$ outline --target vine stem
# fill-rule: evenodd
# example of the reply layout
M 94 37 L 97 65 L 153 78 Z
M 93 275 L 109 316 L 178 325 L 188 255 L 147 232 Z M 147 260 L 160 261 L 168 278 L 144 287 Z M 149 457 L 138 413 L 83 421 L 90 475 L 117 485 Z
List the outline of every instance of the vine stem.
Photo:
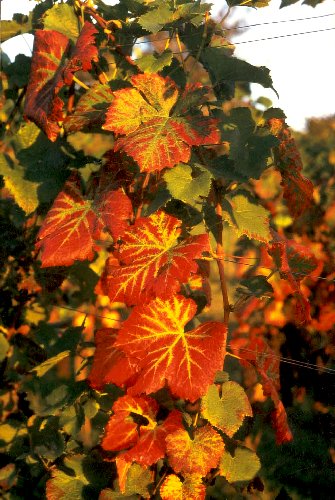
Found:
M 216 192 L 216 201 L 215 210 L 216 214 L 220 220 L 218 224 L 218 237 L 216 251 L 217 258 L 215 259 L 217 263 L 218 268 L 221 287 L 222 298 L 223 300 L 224 317 L 223 321 L 225 325 L 228 325 L 231 308 L 229 301 L 227 286 L 223 261 L 224 255 L 223 247 L 222 243 L 223 233 L 222 212 L 221 199 L 221 195 Z
M 141 197 L 141 201 L 136 214 L 136 220 L 140 218 L 144 203 L 144 192 L 149 183 L 150 179 L 150 172 L 147 172 L 142 185 L 141 192 L 142 190 Z

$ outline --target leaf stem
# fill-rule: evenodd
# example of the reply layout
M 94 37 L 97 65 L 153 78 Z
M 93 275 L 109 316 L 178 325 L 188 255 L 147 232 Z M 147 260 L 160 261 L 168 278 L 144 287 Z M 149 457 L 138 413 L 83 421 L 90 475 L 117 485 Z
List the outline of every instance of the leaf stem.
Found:
M 149 183 L 150 179 L 150 172 L 147 172 L 142 185 L 141 192 L 141 201 L 136 214 L 136 220 L 140 218 L 141 217 L 141 213 L 144 205 L 144 192 Z
M 75 76 L 74 74 L 73 77 L 73 81 L 78 84 L 78 85 L 86 90 L 89 90 L 89 87 Z
M 231 306 L 229 300 L 223 261 L 224 255 L 223 247 L 222 243 L 223 235 L 222 209 L 221 202 L 221 195 L 218 191 L 217 187 L 214 184 L 215 199 L 216 197 L 215 212 L 219 219 L 218 226 L 218 235 L 216 251 L 217 256 L 216 260 L 219 272 L 224 313 L 224 317 L 223 321 L 225 325 L 228 325 L 230 312 L 231 312 Z

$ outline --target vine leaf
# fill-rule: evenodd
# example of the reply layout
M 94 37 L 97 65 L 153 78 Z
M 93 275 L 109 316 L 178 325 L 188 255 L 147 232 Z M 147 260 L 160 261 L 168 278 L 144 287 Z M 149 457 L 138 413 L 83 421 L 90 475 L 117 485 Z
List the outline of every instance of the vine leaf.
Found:
M 98 83 L 94 83 L 87 92 L 81 96 L 72 115 L 68 115 L 64 120 L 64 128 L 68 134 L 81 130 L 99 125 L 105 121 L 105 113 L 113 98 L 113 94 L 109 86 Z
M 95 335 L 95 342 L 96 348 L 94 356 L 93 363 L 90 373 L 87 380 L 94 389 L 102 389 L 105 384 L 112 383 L 121 386 L 130 384 L 134 376 L 136 376 L 138 369 L 136 364 L 132 364 L 122 351 L 114 347 L 114 345 L 117 335 L 117 330 L 109 328 L 103 328 L 105 329 L 98 330 Z
M 165 67 L 171 65 L 173 58 L 173 54 L 171 50 L 168 49 L 160 54 L 146 54 L 136 61 L 137 66 L 145 73 L 156 73 L 161 70 Z
M 124 136 L 117 139 L 115 143 L 115 151 L 123 150 L 137 161 L 141 171 L 159 171 L 166 167 L 172 167 L 179 162 L 187 163 L 190 158 L 191 146 L 196 146 L 210 144 L 217 144 L 219 140 L 219 133 L 214 119 L 204 116 L 198 111 L 193 110 L 185 114 L 178 115 L 173 112 L 173 108 L 177 103 L 179 91 L 174 82 L 169 78 L 164 78 L 156 74 L 142 74 L 131 77 L 132 88 L 124 89 L 114 92 L 114 100 L 107 112 L 106 121 L 102 128 Z
M 206 394 L 202 399 L 201 406 L 201 413 L 212 425 L 222 431 L 230 437 L 232 437 L 242 424 L 243 421 L 246 416 L 252 416 L 252 411 L 250 403 L 242 387 L 234 381 L 228 381 L 222 385 L 219 394 L 219 388 L 215 385 L 210 386 Z
M 255 477 L 261 466 L 260 461 L 256 453 L 246 448 L 242 448 L 238 447 L 235 451 L 234 457 L 231 456 L 229 452 L 224 452 L 221 458 L 219 466 L 220 471 L 220 475 L 224 476 L 227 480 L 227 481 L 231 483 L 239 481 L 250 481 Z
M 184 429 L 177 430 L 166 438 L 167 452 L 170 464 L 176 473 L 189 474 L 196 474 L 204 476 L 213 468 L 217 467 L 219 461 L 224 449 L 224 444 L 221 437 L 210 425 L 195 429 L 193 439 L 189 436 L 188 432 Z
M 37 30 L 35 33 L 33 53 L 30 76 L 27 90 L 24 110 L 25 116 L 35 122 L 45 133 L 51 141 L 55 141 L 59 134 L 60 130 L 59 122 L 63 121 L 63 102 L 57 95 L 62 84 L 61 65 L 65 54 L 69 48 L 69 39 L 64 35 L 55 31 L 49 31 Z
M 283 238 L 278 234 L 273 231 L 273 242 L 267 251 L 271 255 L 282 278 L 288 281 L 297 299 L 296 312 L 296 319 L 297 323 L 302 324 L 307 323 L 311 321 L 310 312 L 310 304 L 303 294 L 300 287 L 300 282 L 307 276 L 311 276 L 313 272 L 318 268 L 318 262 L 310 249 L 297 243 L 293 240 L 287 240 Z
M 130 360 L 134 359 L 142 370 L 135 385 L 128 390 L 129 394 L 151 393 L 163 388 L 166 382 L 174 396 L 194 401 L 206 392 L 207 388 L 213 379 L 216 371 L 222 368 L 225 352 L 226 328 L 223 324 L 215 322 L 205 323 L 192 330 L 184 332 L 184 327 L 195 315 L 197 307 L 195 301 L 179 296 L 175 296 L 165 301 L 157 298 L 146 305 L 135 307 L 130 316 L 123 324 L 119 332 L 118 339 L 115 345 L 126 353 Z
M 241 190 L 227 195 L 223 201 L 223 219 L 227 221 L 229 225 L 233 228 L 239 237 L 245 234 L 248 238 L 257 240 L 263 242 L 269 242 L 271 238 L 269 223 L 269 212 L 246 192 Z
M 210 190 L 212 177 L 209 171 L 202 171 L 198 176 L 192 178 L 192 168 L 188 165 L 180 164 L 165 172 L 164 177 L 168 190 L 174 199 L 178 199 L 193 206 L 194 205 L 201 202 L 200 197 L 207 197 Z
M 140 16 L 138 20 L 139 24 L 147 31 L 153 34 L 155 34 L 163 28 L 166 23 L 170 22 L 173 18 L 173 11 L 169 9 L 165 4 L 159 6 Z
M 180 284 L 187 282 L 191 274 L 197 273 L 198 266 L 194 259 L 200 259 L 204 253 L 209 251 L 209 244 L 208 235 L 204 234 L 187 238 L 180 244 L 178 239 L 181 234 L 181 221 L 159 210 L 150 216 L 138 219 L 132 227 L 124 233 L 120 250 L 113 255 L 119 260 L 120 266 L 107 264 L 104 282 L 107 293 L 112 301 L 124 302 L 128 305 L 132 305 L 149 300 L 157 296 L 165 298 L 170 296 L 172 292 L 179 292 Z
M 120 490 L 125 496 L 130 496 L 135 494 L 140 495 L 147 499 L 148 496 L 148 485 L 152 482 L 153 478 L 153 473 L 146 468 L 136 463 L 130 463 L 126 461 L 122 458 L 117 457 L 116 461 L 119 478 L 119 482 Z
M 13 196 L 16 202 L 27 215 L 35 211 L 39 204 L 38 196 L 37 192 L 39 184 L 25 179 L 25 169 L 20 165 L 12 165 L 8 157 L 3 154 L 0 154 L 0 175 L 3 176 L 5 186 Z
M 174 474 L 169 474 L 165 479 L 160 488 L 160 495 L 163 500 L 205 500 L 206 490 L 205 486 L 201 480 L 201 476 L 196 474 L 191 474 L 186 476 L 183 482 L 181 480 L 178 476 Z
M 68 4 L 63 3 L 61 4 L 55 4 L 52 8 L 47 10 L 43 18 L 43 24 L 45 30 L 53 30 L 61 33 L 71 39 L 75 42 L 79 35 L 79 22 L 78 18 L 75 13 L 74 8 Z
M 281 173 L 284 199 L 286 200 L 289 211 L 293 218 L 299 217 L 312 205 L 313 199 L 313 186 L 312 182 L 301 174 L 303 166 L 300 154 L 297 147 L 294 139 L 284 119 L 272 118 L 268 122 L 272 133 L 277 136 L 280 142 L 279 146 L 275 148 L 276 156 L 276 168 Z
M 89 22 L 85 22 L 76 44 L 72 51 L 69 38 L 63 34 L 53 30 L 36 30 L 35 35 L 33 53 L 30 76 L 27 89 L 24 112 L 25 116 L 33 121 L 43 130 L 50 140 L 54 142 L 57 138 L 60 132 L 59 122 L 63 122 L 63 101 L 58 95 L 61 88 L 72 83 L 74 73 L 80 69 L 85 70 L 91 69 L 91 60 L 97 60 L 98 49 L 94 44 L 94 36 L 97 32 L 96 28 Z M 67 56 L 69 61 L 64 62 Z
M 288 424 L 285 410 L 278 393 L 280 387 L 279 368 L 280 358 L 274 353 L 263 339 L 257 337 L 252 339 L 242 338 L 235 338 L 230 342 L 230 346 L 234 354 L 240 357 L 243 365 L 245 361 L 247 366 L 251 365 L 255 367 L 260 376 L 264 395 L 272 398 L 275 407 L 272 413 L 272 420 L 276 433 L 276 439 L 278 444 L 280 444 L 291 441 L 293 437 Z
M 118 399 L 114 404 L 112 409 L 114 413 L 110 418 L 105 429 L 105 433 L 101 445 L 103 449 L 110 451 L 115 451 L 128 450 L 119 455 L 124 461 L 129 462 L 135 461 L 143 466 L 149 466 L 156 462 L 165 455 L 166 448 L 165 439 L 168 434 L 182 427 L 182 416 L 179 411 L 173 410 L 168 416 L 162 424 L 157 424 L 156 419 L 159 406 L 154 399 L 146 397 L 132 397 L 127 395 Z M 120 470 L 124 468 L 124 463 L 120 461 L 119 466 Z
M 92 260 L 94 256 L 95 240 L 99 238 L 102 231 L 105 226 L 116 240 L 127 227 L 127 220 L 132 216 L 132 207 L 129 199 L 121 189 L 114 191 L 108 191 L 98 196 L 96 200 L 87 199 L 81 194 L 79 177 L 75 172 L 66 183 L 63 190 L 58 194 L 39 231 L 36 248 L 41 250 L 42 267 L 55 266 L 69 266 L 76 260 Z

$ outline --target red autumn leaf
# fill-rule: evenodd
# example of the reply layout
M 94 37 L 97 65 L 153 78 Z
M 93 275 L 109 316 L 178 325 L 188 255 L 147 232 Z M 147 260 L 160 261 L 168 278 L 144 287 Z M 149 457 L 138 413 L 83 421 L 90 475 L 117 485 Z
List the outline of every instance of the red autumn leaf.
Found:
M 198 266 L 194 259 L 200 259 L 204 252 L 210 251 L 208 234 L 190 237 L 179 243 L 178 239 L 181 233 L 181 221 L 159 210 L 148 218 L 139 218 L 133 226 L 123 234 L 120 251 L 114 255 L 121 262 L 119 266 L 107 265 L 105 279 L 106 291 L 112 301 L 124 302 L 128 305 L 132 305 L 149 300 L 157 296 L 165 298 L 180 290 L 180 285 L 187 282 L 191 274 L 197 272 Z
M 113 93 L 115 98 L 108 111 L 103 129 L 112 131 L 116 134 L 126 136 L 118 139 L 115 144 L 115 151 L 122 150 L 135 159 L 139 165 L 141 171 L 159 171 L 166 167 L 172 167 L 181 161 L 186 163 L 190 160 L 191 146 L 195 146 L 219 143 L 219 133 L 216 127 L 216 120 L 203 116 L 199 111 L 192 114 L 181 114 L 181 106 L 179 113 L 174 107 L 178 101 L 179 90 L 171 79 L 162 77 L 157 74 L 141 74 L 131 77 L 132 88 L 123 89 Z
M 97 60 L 98 52 L 97 47 L 93 45 L 94 41 L 93 35 L 98 32 L 91 23 L 86 22 L 79 36 L 75 48 L 70 52 L 71 45 L 69 40 L 65 35 L 53 30 L 36 30 L 35 35 L 31 70 L 26 95 L 24 114 L 28 118 L 35 122 L 45 133 L 51 141 L 55 141 L 59 135 L 60 129 L 59 122 L 63 122 L 63 102 L 57 94 L 64 85 L 71 85 L 73 78 L 73 74 L 80 69 L 87 70 L 91 69 L 91 60 Z M 64 63 L 66 56 L 68 61 Z
M 169 462 L 176 473 L 189 474 L 198 474 L 204 477 L 212 468 L 216 468 L 224 450 L 224 444 L 221 437 L 218 432 L 213 429 L 209 424 L 195 430 L 193 440 L 185 429 L 178 430 L 171 434 L 166 438 L 167 452 Z
M 87 71 L 92 69 L 92 61 L 98 61 L 98 49 L 95 45 L 95 36 L 98 32 L 94 25 L 86 21 L 81 31 L 71 55 L 71 56 L 63 71 L 63 78 L 66 85 L 70 85 L 73 80 L 73 74 L 80 70 Z
M 310 314 L 310 306 L 308 301 L 301 292 L 300 283 L 304 278 L 312 274 L 314 270 L 318 267 L 318 261 L 310 250 L 305 246 L 299 244 L 292 240 L 287 240 L 283 238 L 278 234 L 273 231 L 273 243 L 268 247 L 268 252 L 272 257 L 282 278 L 288 281 L 296 297 L 297 302 L 296 306 L 297 322 L 302 324 L 311 321 Z
M 124 460 L 130 462 L 135 461 L 144 466 L 149 466 L 165 456 L 166 448 L 165 440 L 167 435 L 182 427 L 182 417 L 180 412 L 176 410 L 172 411 L 161 425 L 156 422 L 156 416 L 159 408 L 157 403 L 154 399 L 146 397 L 132 397 L 127 395 L 120 398 L 114 403 L 113 408 L 114 413 L 107 424 L 104 437 L 102 441 L 102 448 L 109 451 L 114 451 L 127 450 L 118 456 Z
M 61 65 L 64 57 L 69 48 L 69 39 L 64 35 L 56 31 L 40 30 L 36 30 L 35 35 L 32 62 L 30 75 L 26 95 L 24 112 L 25 116 L 35 122 L 45 133 L 51 141 L 55 141 L 58 136 L 60 128 L 57 122 L 63 121 L 63 102 L 57 95 L 59 89 L 62 85 L 62 76 Z
M 129 360 L 122 351 L 116 349 L 114 345 L 118 330 L 107 328 L 96 331 L 95 340 L 96 348 L 92 367 L 88 377 L 88 381 L 93 388 L 99 390 L 103 388 L 105 384 L 113 383 L 119 386 L 130 383 L 138 370 L 136 365 L 131 364 Z
M 145 428 L 140 427 L 140 437 L 136 444 L 130 449 L 121 455 L 128 461 L 135 461 L 144 466 L 149 466 L 165 456 L 166 450 L 166 439 L 169 435 L 182 427 L 182 417 L 180 412 L 174 409 L 168 416 L 163 423 L 147 431 Z
M 245 338 L 235 338 L 230 343 L 230 347 L 235 355 L 239 356 L 241 360 L 251 364 L 255 367 L 260 376 L 264 395 L 270 397 L 273 401 L 275 408 L 272 413 L 272 418 L 273 424 L 276 434 L 277 443 L 280 444 L 291 441 L 293 437 L 288 424 L 285 410 L 278 393 L 280 386 L 279 369 L 280 357 L 275 355 L 266 342 L 261 338 L 255 338 L 251 339 Z
M 301 158 L 294 139 L 291 135 L 290 131 L 284 120 L 275 118 L 269 120 L 270 131 L 280 140 L 279 146 L 275 148 L 276 162 L 276 167 L 280 172 L 282 176 L 283 195 L 291 215 L 296 218 L 303 214 L 311 205 L 313 200 L 313 186 L 312 182 L 301 174 L 303 165 Z
M 91 260 L 94 256 L 95 239 L 99 239 L 102 230 L 105 226 L 116 240 L 128 226 L 126 220 L 131 217 L 132 210 L 130 200 L 121 190 L 115 191 L 108 191 L 99 196 L 97 200 L 87 199 L 82 195 L 78 176 L 74 174 L 65 184 L 64 188 L 57 196 L 39 232 L 36 247 L 41 250 L 42 267 L 55 266 L 69 266 L 76 260 Z
M 145 305 L 135 307 L 130 316 L 123 324 L 119 332 L 116 346 L 124 351 L 129 359 L 135 361 L 142 370 L 135 384 L 127 392 L 131 394 L 152 393 L 163 387 L 167 383 L 173 395 L 177 397 L 187 399 L 193 402 L 206 393 L 208 386 L 212 383 L 216 371 L 222 369 L 225 354 L 226 328 L 222 323 L 214 322 L 207 322 L 192 330 L 184 332 L 184 327 L 195 315 L 197 307 L 194 301 L 180 296 L 175 296 L 165 301 L 158 298 Z

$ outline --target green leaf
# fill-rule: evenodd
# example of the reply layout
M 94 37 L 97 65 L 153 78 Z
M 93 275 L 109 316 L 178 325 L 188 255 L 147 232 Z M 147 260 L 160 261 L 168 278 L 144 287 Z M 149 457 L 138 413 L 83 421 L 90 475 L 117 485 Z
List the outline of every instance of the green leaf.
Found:
M 249 108 L 235 108 L 231 111 L 230 116 L 222 123 L 222 140 L 230 143 L 229 158 L 234 161 L 234 169 L 239 173 L 246 178 L 250 178 L 259 179 L 262 173 L 268 166 L 268 161 L 271 157 L 271 148 L 277 146 L 279 142 L 277 138 L 271 134 L 267 128 L 257 127 L 253 119 Z
M 0 362 L 2 362 L 5 358 L 9 349 L 10 346 L 5 336 L 0 331 Z
M 0 154 L 0 175 L 2 175 L 4 180 L 5 186 L 12 195 L 17 203 L 27 215 L 35 211 L 39 204 L 37 193 L 37 191 L 39 184 L 25 179 L 25 169 L 20 165 L 12 165 L 9 159 L 4 154 Z
M 137 60 L 136 65 L 145 73 L 157 73 L 167 66 L 171 65 L 173 57 L 173 53 L 169 50 L 166 50 L 160 54 L 147 54 Z
M 34 367 L 32 371 L 35 371 L 37 376 L 41 377 L 44 375 L 52 368 L 61 361 L 66 358 L 70 356 L 70 350 L 66 350 L 68 351 L 64 351 L 49 359 L 39 365 L 35 367 Z
M 3 42 L 7 40 L 20 34 L 25 33 L 31 28 L 30 23 L 26 23 L 22 24 L 14 20 L 10 21 L 11 20 L 1 20 L 0 23 L 0 38 L 1 42 Z
M 138 494 L 144 497 L 148 497 L 148 485 L 152 482 L 152 478 L 151 471 L 144 467 L 136 463 L 132 463 L 127 474 L 125 489 L 125 494 L 128 496 L 135 494 Z
M 213 47 L 208 47 L 202 51 L 200 59 L 206 70 L 209 71 L 213 85 L 221 81 L 246 82 L 258 83 L 259 84 L 266 88 L 273 88 L 273 84 L 269 70 L 265 67 L 256 67 L 240 59 L 227 55 L 227 51 L 225 48 Z
M 273 288 L 264 275 L 259 275 L 255 276 L 240 281 L 240 285 L 236 291 L 238 295 L 254 296 L 259 298 L 272 296 L 273 292 Z
M 84 423 L 85 419 L 84 411 L 81 405 L 75 404 L 65 408 L 60 415 L 59 424 L 62 429 L 73 438 L 77 435 L 81 428 Z
M 200 197 L 207 197 L 211 186 L 211 176 L 210 172 L 206 171 L 201 172 L 197 177 L 192 177 L 192 169 L 189 165 L 183 164 L 178 164 L 178 165 L 164 174 L 164 179 L 167 185 L 167 188 L 173 198 L 178 199 L 192 206 L 202 203 Z
M 138 22 L 145 30 L 154 34 L 158 32 L 163 28 L 165 24 L 169 23 L 173 18 L 173 11 L 166 6 L 162 5 L 157 8 L 153 9 L 139 17 Z
M 51 9 L 48 9 L 43 19 L 44 25 L 44 29 L 49 30 L 54 30 L 59 32 L 65 35 L 74 41 L 78 38 L 80 32 L 79 29 L 79 23 L 73 7 L 66 3 L 59 4 L 55 4 Z
M 7 66 L 5 69 L 5 73 L 6 73 L 9 79 L 9 85 L 12 87 L 24 88 L 23 87 L 28 84 L 28 80 L 30 72 L 31 58 L 26 56 L 22 54 L 18 54 L 15 58 L 15 61 Z
M 44 419 L 40 418 L 35 418 L 32 425 L 29 427 L 29 431 L 31 446 L 35 453 L 48 460 L 54 460 L 61 456 L 65 449 L 65 441 L 63 435 L 60 431 L 58 425 L 58 417 L 49 417 Z
M 241 190 L 227 195 L 223 202 L 223 217 L 234 230 L 237 233 L 238 237 L 245 235 L 250 239 L 254 239 L 263 242 L 268 242 L 271 240 L 271 236 L 269 228 L 269 219 L 270 213 L 246 192 Z
M 219 474 L 225 476 L 228 482 L 245 481 L 249 481 L 255 477 L 261 466 L 260 461 L 256 453 L 246 448 L 236 448 L 234 458 L 228 452 L 224 452 L 221 458 L 219 466 Z
M 232 381 L 228 381 L 221 386 L 221 396 L 217 385 L 211 385 L 208 390 L 206 395 L 202 398 L 201 407 L 201 413 L 212 425 L 231 437 L 235 434 L 242 424 L 245 416 L 252 416 L 252 411 L 250 403 L 244 390 L 240 385 Z

